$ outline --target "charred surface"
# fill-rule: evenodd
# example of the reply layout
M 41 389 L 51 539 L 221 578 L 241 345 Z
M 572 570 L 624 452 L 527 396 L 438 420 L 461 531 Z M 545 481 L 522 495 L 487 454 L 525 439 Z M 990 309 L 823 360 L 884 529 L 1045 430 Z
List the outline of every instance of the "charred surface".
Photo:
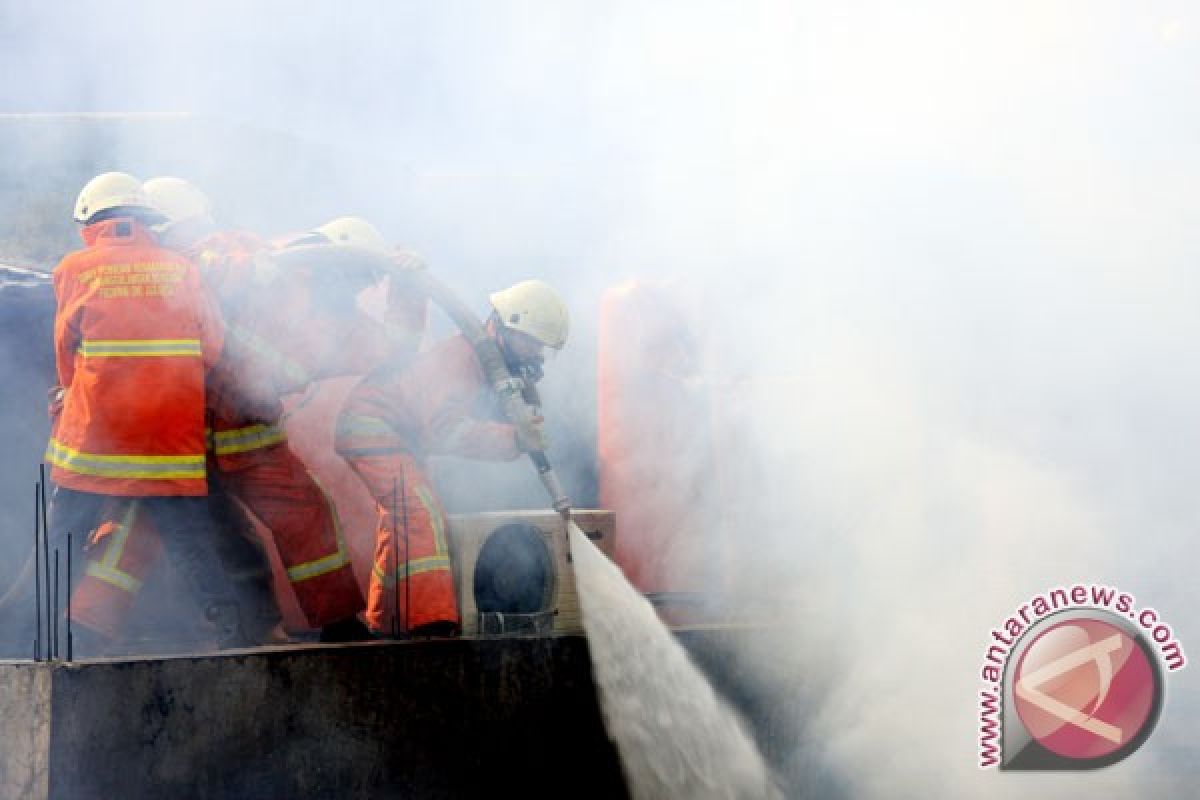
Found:
M 53 798 L 132 797 L 164 794 L 175 797 L 390 797 L 561 796 L 569 778 L 572 796 L 611 798 L 625 796 L 616 753 L 605 734 L 591 682 L 586 643 L 579 637 L 461 640 L 292 648 L 220 656 L 81 663 L 54 670 L 49 795 Z

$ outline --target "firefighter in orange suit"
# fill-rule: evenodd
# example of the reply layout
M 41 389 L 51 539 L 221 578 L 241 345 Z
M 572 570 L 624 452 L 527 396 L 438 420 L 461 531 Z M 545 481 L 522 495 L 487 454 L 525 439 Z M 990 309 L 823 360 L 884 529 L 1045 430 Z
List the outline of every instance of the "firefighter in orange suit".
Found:
M 53 272 L 57 309 L 54 330 L 57 372 L 64 393 L 45 456 L 55 485 L 53 524 L 56 535 L 72 532 L 103 536 L 102 521 L 147 515 L 161 533 L 164 547 L 215 628 L 219 646 L 245 645 L 236 602 L 213 546 L 208 525 L 205 450 L 205 373 L 220 356 L 224 336 L 220 317 L 202 285 L 197 268 L 186 258 L 161 246 L 146 225 L 158 217 L 145 199 L 140 180 L 123 173 L 105 173 L 91 180 L 78 195 L 74 216 L 87 248 L 67 255 Z M 113 564 L 101 563 L 95 572 L 112 583 L 123 583 L 129 577 Z
M 432 455 L 451 455 L 484 460 L 512 460 L 524 452 L 546 449 L 540 418 L 520 428 L 502 420 L 476 354 L 467 339 L 459 334 L 435 345 L 404 368 L 390 366 L 379 369 L 354 388 L 340 414 L 336 431 L 336 447 L 377 501 L 379 522 L 368 598 L 367 623 L 375 634 L 454 635 L 460 624 L 446 533 L 446 517 L 426 474 L 426 459 Z M 565 343 L 568 329 L 568 311 L 556 292 L 542 281 L 526 281 L 490 296 L 493 312 L 485 324 L 513 372 L 535 382 L 541 376 L 544 348 L 560 349 Z
M 288 445 L 281 424 L 282 395 L 306 389 L 313 381 L 341 374 L 363 374 L 383 358 L 389 346 L 381 326 L 356 311 L 352 298 L 370 281 L 366 274 L 342 275 L 326 282 L 318 271 L 303 268 L 279 269 L 258 237 L 239 232 L 214 232 L 207 199 L 199 189 L 178 178 L 155 178 L 144 187 L 153 205 L 167 217 L 163 240 L 195 257 L 227 316 L 226 351 L 210 376 L 208 397 L 212 421 L 212 452 L 217 486 L 243 503 L 271 533 L 302 611 L 311 627 L 321 628 L 323 641 L 361 639 L 366 633 L 356 615 L 364 606 L 334 506 Z M 306 244 L 336 242 L 375 251 L 387 250 L 381 234 L 367 223 L 350 217 L 334 221 L 297 240 Z M 139 534 L 130 552 L 145 570 L 151 563 L 152 535 Z

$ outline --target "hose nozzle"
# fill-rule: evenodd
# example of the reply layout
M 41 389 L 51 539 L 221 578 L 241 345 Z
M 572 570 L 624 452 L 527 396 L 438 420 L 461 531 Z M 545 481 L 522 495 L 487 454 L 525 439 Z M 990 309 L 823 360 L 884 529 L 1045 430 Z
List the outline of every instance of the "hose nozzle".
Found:
M 571 502 L 565 493 L 555 472 L 544 453 L 539 451 L 528 454 L 537 469 L 539 477 L 552 501 L 552 508 L 563 518 L 567 560 L 569 564 L 572 560 L 570 546 L 569 527 L 572 507 Z

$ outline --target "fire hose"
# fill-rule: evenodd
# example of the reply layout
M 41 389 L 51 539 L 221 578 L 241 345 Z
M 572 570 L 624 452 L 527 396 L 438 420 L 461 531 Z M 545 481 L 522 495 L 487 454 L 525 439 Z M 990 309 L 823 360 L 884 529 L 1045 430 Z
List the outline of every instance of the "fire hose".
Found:
M 318 244 L 288 248 L 274 254 L 274 259 L 282 268 L 293 262 L 309 265 L 320 263 L 330 267 L 339 266 L 348 270 L 367 268 L 412 286 L 427 296 L 442 309 L 470 343 L 480 363 L 487 381 L 495 393 L 505 416 L 516 427 L 532 427 L 540 402 L 535 388 L 510 371 L 494 339 L 488 334 L 476 315 L 449 288 L 432 276 L 424 266 L 405 268 L 389 257 L 359 248 L 345 245 Z M 544 451 L 527 452 L 551 501 L 552 507 L 563 519 L 565 529 L 570 523 L 571 504 L 554 469 Z M 568 537 L 568 559 L 570 554 Z
M 446 287 L 424 270 L 403 273 L 404 277 L 412 281 L 443 309 L 470 342 L 479 359 L 487 380 L 495 392 L 506 416 L 515 426 L 532 426 L 539 402 L 535 388 L 510 372 L 494 339 L 488 335 L 476 316 Z M 537 470 L 540 479 L 551 499 L 553 509 L 565 518 L 570 514 L 570 503 L 544 451 L 532 451 L 527 454 Z

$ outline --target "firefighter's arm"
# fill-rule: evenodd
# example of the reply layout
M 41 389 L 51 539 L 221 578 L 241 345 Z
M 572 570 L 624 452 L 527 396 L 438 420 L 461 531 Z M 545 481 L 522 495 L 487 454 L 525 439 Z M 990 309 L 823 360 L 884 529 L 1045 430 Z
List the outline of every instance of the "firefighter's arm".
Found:
M 423 405 L 433 410 L 431 416 L 424 421 L 428 438 L 426 444 L 430 452 L 488 461 L 504 461 L 516 459 L 521 453 L 514 425 L 476 416 L 479 399 L 486 395 L 472 352 L 466 348 L 450 351 L 448 362 L 441 367 L 440 380 L 423 390 L 435 394 L 438 400 Z
M 427 328 L 429 303 L 427 296 L 405 281 L 399 276 L 389 276 L 384 323 L 387 337 L 394 351 L 402 353 L 416 353 Z
M 431 452 L 487 461 L 509 461 L 517 458 L 521 453 L 515 428 L 512 424 L 463 417 L 436 427 L 436 441 L 431 443 Z
M 57 373 L 61 387 L 69 388 L 73 381 L 75 355 L 80 344 L 79 321 L 82 306 L 74 295 L 75 282 L 60 268 L 52 275 L 57 305 L 54 326 L 54 335 Z
M 223 350 L 225 331 L 224 322 L 217 303 L 211 291 L 199 278 L 198 273 L 193 272 L 194 276 L 193 290 L 195 294 L 201 346 L 205 367 L 210 369 L 217 363 Z

